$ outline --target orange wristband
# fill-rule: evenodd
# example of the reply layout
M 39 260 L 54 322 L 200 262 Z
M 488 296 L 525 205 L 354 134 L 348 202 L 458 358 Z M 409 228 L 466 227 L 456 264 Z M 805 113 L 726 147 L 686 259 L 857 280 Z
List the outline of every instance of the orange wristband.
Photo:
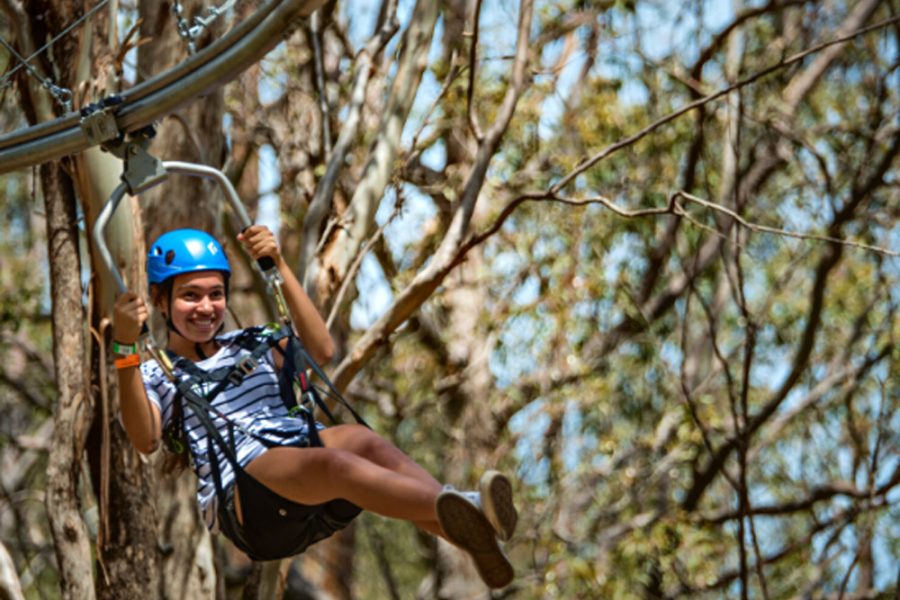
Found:
M 125 368 L 139 366 L 141 362 L 140 356 L 137 354 L 132 354 L 115 360 L 114 364 L 117 369 L 123 369 Z

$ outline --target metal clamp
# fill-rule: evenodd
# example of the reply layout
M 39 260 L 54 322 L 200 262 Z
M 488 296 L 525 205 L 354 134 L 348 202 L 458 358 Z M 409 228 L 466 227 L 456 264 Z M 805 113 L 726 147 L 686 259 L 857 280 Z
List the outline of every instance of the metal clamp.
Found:
M 120 135 L 114 115 L 108 110 L 102 110 L 83 117 L 80 122 L 81 127 L 89 141 L 93 145 L 97 145 L 116 138 Z
M 122 159 L 126 166 L 121 178 L 131 195 L 136 195 L 164 181 L 168 175 L 163 162 L 149 153 L 148 148 L 156 132 L 155 128 L 151 125 L 129 135 L 128 141 L 119 139 L 103 144 L 103 149 Z
M 82 130 L 92 145 L 97 145 L 114 140 L 121 137 L 115 117 L 115 113 L 118 107 L 123 101 L 122 96 L 111 96 L 101 100 L 100 102 L 87 105 L 80 110 L 81 117 L 80 124 Z

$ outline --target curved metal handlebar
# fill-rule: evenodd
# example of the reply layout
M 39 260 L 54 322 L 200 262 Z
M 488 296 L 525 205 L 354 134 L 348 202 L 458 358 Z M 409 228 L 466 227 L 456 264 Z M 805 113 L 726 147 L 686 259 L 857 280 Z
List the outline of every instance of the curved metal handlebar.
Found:
M 96 246 L 101 259 L 113 277 L 120 295 L 128 291 L 121 274 L 108 249 L 105 239 L 105 229 L 111 217 L 115 212 L 128 189 L 126 183 L 122 182 L 114 190 L 102 209 L 95 223 L 92 234 Z M 167 354 L 159 349 L 148 326 L 145 322 L 142 327 L 139 343 L 145 349 L 154 357 L 167 377 L 172 381 L 176 380 L 172 363 Z
M 219 170 L 205 165 L 175 161 L 163 161 L 162 165 L 165 172 L 170 173 L 201 177 L 214 180 L 222 187 L 224 194 L 239 222 L 242 232 L 253 224 L 230 180 Z M 102 261 L 114 278 L 119 293 L 125 293 L 127 289 L 121 274 L 110 253 L 105 241 L 105 230 L 110 219 L 128 190 L 126 183 L 122 182 L 114 190 L 100 212 L 93 229 L 92 235 Z M 283 281 L 271 257 L 262 257 L 257 262 L 275 300 L 278 312 L 285 324 L 290 326 L 290 316 L 282 289 Z M 157 360 L 167 375 L 171 375 L 171 364 L 166 354 L 159 351 L 150 331 L 145 324 L 141 338 L 142 344 Z

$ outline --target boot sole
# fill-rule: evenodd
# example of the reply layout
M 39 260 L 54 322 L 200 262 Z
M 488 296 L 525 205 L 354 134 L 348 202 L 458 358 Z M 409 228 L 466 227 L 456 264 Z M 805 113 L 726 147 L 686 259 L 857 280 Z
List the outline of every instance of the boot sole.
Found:
M 494 528 L 498 537 L 503 541 L 507 541 L 512 538 L 516 528 L 518 519 L 518 514 L 513 502 L 513 490 L 510 480 L 504 475 L 496 471 L 488 471 L 482 477 L 479 484 L 482 506 L 485 516 Z
M 450 541 L 464 550 L 472 557 L 479 575 L 487 586 L 493 589 L 503 588 L 513 581 L 514 575 L 512 566 L 498 545 L 494 529 L 480 509 L 456 491 L 451 490 L 440 493 L 436 501 L 436 509 L 438 521 Z

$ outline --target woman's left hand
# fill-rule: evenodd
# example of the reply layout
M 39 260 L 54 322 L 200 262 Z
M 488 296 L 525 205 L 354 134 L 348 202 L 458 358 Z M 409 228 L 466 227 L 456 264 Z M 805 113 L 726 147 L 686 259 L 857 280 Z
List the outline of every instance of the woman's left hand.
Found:
M 254 260 L 257 260 L 263 257 L 270 257 L 277 265 L 281 259 L 280 249 L 273 233 L 264 225 L 255 224 L 249 227 L 239 234 L 237 238 L 243 245 Z

